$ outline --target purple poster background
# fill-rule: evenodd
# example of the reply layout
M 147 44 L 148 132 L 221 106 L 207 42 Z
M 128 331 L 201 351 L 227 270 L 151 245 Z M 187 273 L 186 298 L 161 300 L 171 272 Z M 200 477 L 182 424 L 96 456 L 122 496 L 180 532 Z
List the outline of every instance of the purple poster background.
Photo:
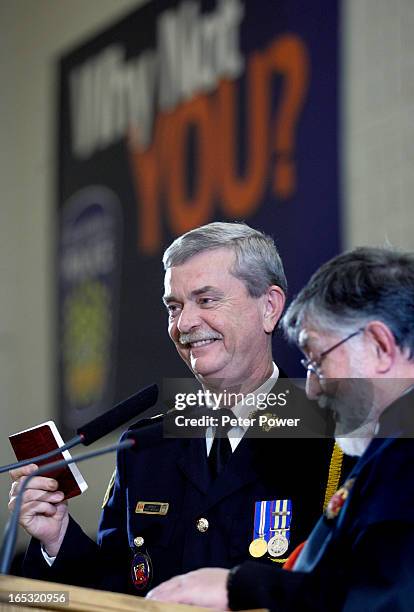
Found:
M 210 1 L 151 2 L 64 56 L 60 61 L 58 205 L 59 209 L 58 306 L 59 403 L 62 424 L 72 429 L 138 388 L 167 377 L 188 375 L 166 334 L 166 316 L 161 302 L 163 273 L 161 263 L 162 250 L 180 233 L 200 224 L 216 220 L 242 220 L 274 236 L 286 267 L 290 298 L 302 286 L 317 267 L 340 250 L 340 207 L 338 165 L 339 8 L 336 1 L 272 0 L 249 1 L 235 0 Z M 275 336 L 275 360 L 292 375 L 299 374 L 297 353 Z

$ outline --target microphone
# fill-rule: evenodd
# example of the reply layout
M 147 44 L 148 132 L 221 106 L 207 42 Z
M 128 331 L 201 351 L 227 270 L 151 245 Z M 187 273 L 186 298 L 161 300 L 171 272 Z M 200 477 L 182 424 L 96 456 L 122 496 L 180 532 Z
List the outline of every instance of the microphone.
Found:
M 71 439 L 63 446 L 38 456 L 3 466 L 0 467 L 0 474 L 32 463 L 38 463 L 49 459 L 81 443 L 87 446 L 98 440 L 116 429 L 155 404 L 158 398 L 158 387 L 155 383 L 137 392 L 119 403 L 110 410 L 77 429 L 77 435 Z
M 23 496 L 24 492 L 28 486 L 32 478 L 43 474 L 49 471 L 63 467 L 75 462 L 81 462 L 91 458 L 129 448 L 135 445 L 135 440 L 130 437 L 121 442 L 101 449 L 82 454 L 68 460 L 61 460 L 49 463 L 39 468 L 34 472 L 26 477 L 16 498 L 15 508 L 5 529 L 5 534 L 0 557 L 0 574 L 6 574 L 9 572 L 17 535 L 18 521 L 20 514 Z
M 106 413 L 97 417 L 85 425 L 77 429 L 77 433 L 82 439 L 82 445 L 83 443 L 86 447 L 130 420 L 138 414 L 151 407 L 157 402 L 158 396 L 158 386 L 154 384 L 145 388 L 119 403 L 116 406 Z

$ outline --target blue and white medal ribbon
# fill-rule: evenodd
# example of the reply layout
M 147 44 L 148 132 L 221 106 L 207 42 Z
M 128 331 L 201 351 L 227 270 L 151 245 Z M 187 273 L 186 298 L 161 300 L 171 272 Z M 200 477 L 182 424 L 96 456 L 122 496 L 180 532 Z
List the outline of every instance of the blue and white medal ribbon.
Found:
M 249 551 L 250 555 L 256 558 L 263 556 L 267 551 L 267 538 L 264 536 L 269 533 L 270 525 L 269 518 L 269 512 L 267 512 L 267 507 L 270 502 L 266 501 L 255 501 L 254 524 L 253 539 L 249 547 Z

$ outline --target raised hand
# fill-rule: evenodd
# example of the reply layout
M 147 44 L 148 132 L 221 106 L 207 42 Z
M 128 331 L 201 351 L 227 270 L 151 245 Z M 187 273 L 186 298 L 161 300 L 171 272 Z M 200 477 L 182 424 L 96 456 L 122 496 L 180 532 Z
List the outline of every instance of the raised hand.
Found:
M 58 484 L 55 479 L 40 476 L 32 478 L 27 489 L 24 493 L 19 520 L 20 525 L 25 529 L 28 534 L 38 539 L 50 556 L 56 556 L 59 550 L 65 534 L 69 520 L 68 507 L 63 492 L 57 490 Z M 17 469 L 9 471 L 12 480 L 9 496 L 8 508 L 11 513 L 14 508 L 17 495 L 24 479 L 38 468 L 34 463 Z

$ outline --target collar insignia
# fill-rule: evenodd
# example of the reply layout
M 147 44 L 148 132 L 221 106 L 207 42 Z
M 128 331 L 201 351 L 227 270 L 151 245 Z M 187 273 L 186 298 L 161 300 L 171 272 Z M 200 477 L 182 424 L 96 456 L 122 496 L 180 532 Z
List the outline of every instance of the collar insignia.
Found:
M 331 498 L 329 502 L 325 511 L 325 516 L 328 520 L 332 520 L 336 518 L 339 514 L 346 500 L 347 499 L 355 481 L 355 477 L 347 480 L 341 488 L 337 490 L 335 494 Z

